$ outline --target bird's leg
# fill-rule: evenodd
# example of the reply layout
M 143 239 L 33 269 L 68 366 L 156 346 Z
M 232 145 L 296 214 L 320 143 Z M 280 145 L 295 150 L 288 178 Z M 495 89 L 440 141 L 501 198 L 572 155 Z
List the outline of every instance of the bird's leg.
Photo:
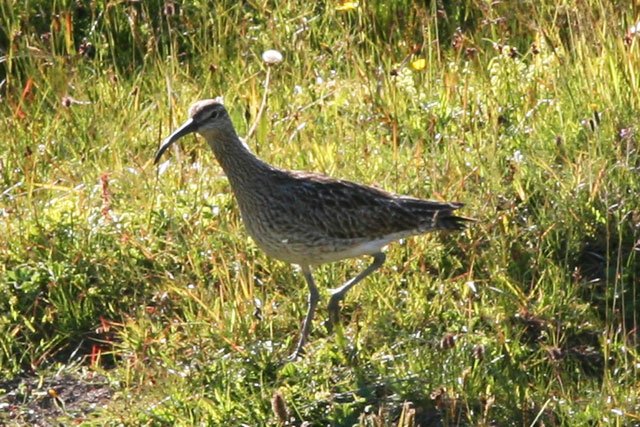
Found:
M 338 288 L 330 290 L 331 295 L 328 306 L 329 319 L 326 325 L 327 329 L 331 331 L 334 325 L 339 321 L 340 303 L 349 290 L 373 272 L 382 266 L 386 258 L 385 253 L 380 252 L 373 255 L 373 262 L 363 271 L 355 277 L 351 279 Z
M 307 282 L 309 290 L 308 305 L 307 311 L 301 331 L 299 340 L 295 350 L 289 357 L 291 361 L 296 360 L 303 352 L 303 348 L 311 328 L 312 321 L 317 304 L 320 298 L 319 293 L 314 281 L 311 270 L 309 266 L 301 266 L 303 274 Z

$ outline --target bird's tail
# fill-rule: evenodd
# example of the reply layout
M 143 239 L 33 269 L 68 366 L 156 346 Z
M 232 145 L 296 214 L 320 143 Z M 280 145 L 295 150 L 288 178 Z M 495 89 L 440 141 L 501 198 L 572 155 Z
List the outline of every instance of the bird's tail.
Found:
M 437 211 L 434 215 L 434 220 L 433 222 L 435 230 L 436 229 L 461 230 L 465 228 L 469 222 L 475 222 L 474 219 L 461 216 L 454 215 L 453 211 L 463 206 L 463 203 L 450 203 L 450 205 L 456 205 L 456 207 L 449 209 L 445 208 Z
M 411 210 L 420 220 L 419 228 L 425 229 L 423 231 L 436 229 L 447 230 L 463 230 L 469 222 L 475 222 L 475 219 L 455 215 L 454 211 L 463 207 L 464 203 L 452 202 L 439 202 L 435 201 L 406 198 L 402 200 L 403 205 Z

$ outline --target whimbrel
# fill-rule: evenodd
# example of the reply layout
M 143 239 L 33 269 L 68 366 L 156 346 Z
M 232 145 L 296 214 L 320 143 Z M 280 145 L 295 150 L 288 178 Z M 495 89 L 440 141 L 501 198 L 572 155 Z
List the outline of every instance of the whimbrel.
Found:
M 290 359 L 296 359 L 301 353 L 309 334 L 314 313 L 320 296 L 312 275 L 312 268 L 317 265 L 365 255 L 373 256 L 373 262 L 364 270 L 341 286 L 330 291 L 328 328 L 338 321 L 341 302 L 349 290 L 381 266 L 386 259 L 382 249 L 392 241 L 438 229 L 462 229 L 467 218 L 456 216 L 452 213 L 463 205 L 459 203 L 445 203 L 392 194 L 379 189 L 314 173 L 283 170 L 268 164 L 253 154 L 240 139 L 224 106 L 217 100 L 200 100 L 190 107 L 188 120 L 164 140 L 155 157 L 155 164 L 174 142 L 186 135 L 195 132 L 205 138 L 225 173 L 238 202 L 242 219 L 249 234 L 267 255 L 286 262 L 299 265 L 309 288 L 308 306 L 297 345 Z

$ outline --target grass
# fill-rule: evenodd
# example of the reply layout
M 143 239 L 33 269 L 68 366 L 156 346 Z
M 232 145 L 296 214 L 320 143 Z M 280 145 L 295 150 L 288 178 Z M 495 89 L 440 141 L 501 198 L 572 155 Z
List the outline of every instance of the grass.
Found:
M 407 1 L 316 4 L 291 0 L 287 2 L 126 2 L 84 5 L 80 2 L 4 2 L 0 4 L 1 87 L 0 220 L 0 371 L 4 374 L 1 423 L 33 423 L 26 408 L 56 407 L 46 415 L 61 422 L 96 424 L 298 425 L 307 420 L 312 425 L 630 425 L 640 422 L 638 333 L 640 210 L 638 135 L 640 43 L 630 29 L 639 17 L 636 6 L 600 1 L 488 3 L 475 0 L 419 5 Z M 389 247 L 386 266 L 350 293 L 343 307 L 343 327 L 328 335 L 321 324 L 327 310 L 320 308 L 304 360 L 282 363 L 294 345 L 306 305 L 305 281 L 290 266 L 266 257 L 245 234 L 231 191 L 216 161 L 199 138 L 186 138 L 158 170 L 151 163 L 158 142 L 186 117 L 186 109 L 193 100 L 222 94 L 241 135 L 254 121 L 263 96 L 266 68 L 259 56 L 270 47 L 282 51 L 286 60 L 271 69 L 267 108 L 249 144 L 263 159 L 286 168 L 313 170 L 415 196 L 465 202 L 464 214 L 480 220 L 464 233 L 423 235 Z M 96 374 L 109 387 L 109 398 L 91 412 L 76 406 L 51 380 L 62 375 L 67 390 L 70 376 L 87 385 Z M 319 267 L 315 275 L 323 293 L 359 271 L 367 259 Z M 25 378 L 38 390 L 40 395 L 15 385 Z

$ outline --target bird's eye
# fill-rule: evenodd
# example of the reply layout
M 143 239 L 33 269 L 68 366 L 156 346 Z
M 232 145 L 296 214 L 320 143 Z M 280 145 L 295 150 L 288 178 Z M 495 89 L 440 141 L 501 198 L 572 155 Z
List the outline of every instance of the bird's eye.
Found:
M 219 115 L 219 112 L 215 111 L 217 112 L 212 112 L 210 116 L 210 119 L 217 119 Z

